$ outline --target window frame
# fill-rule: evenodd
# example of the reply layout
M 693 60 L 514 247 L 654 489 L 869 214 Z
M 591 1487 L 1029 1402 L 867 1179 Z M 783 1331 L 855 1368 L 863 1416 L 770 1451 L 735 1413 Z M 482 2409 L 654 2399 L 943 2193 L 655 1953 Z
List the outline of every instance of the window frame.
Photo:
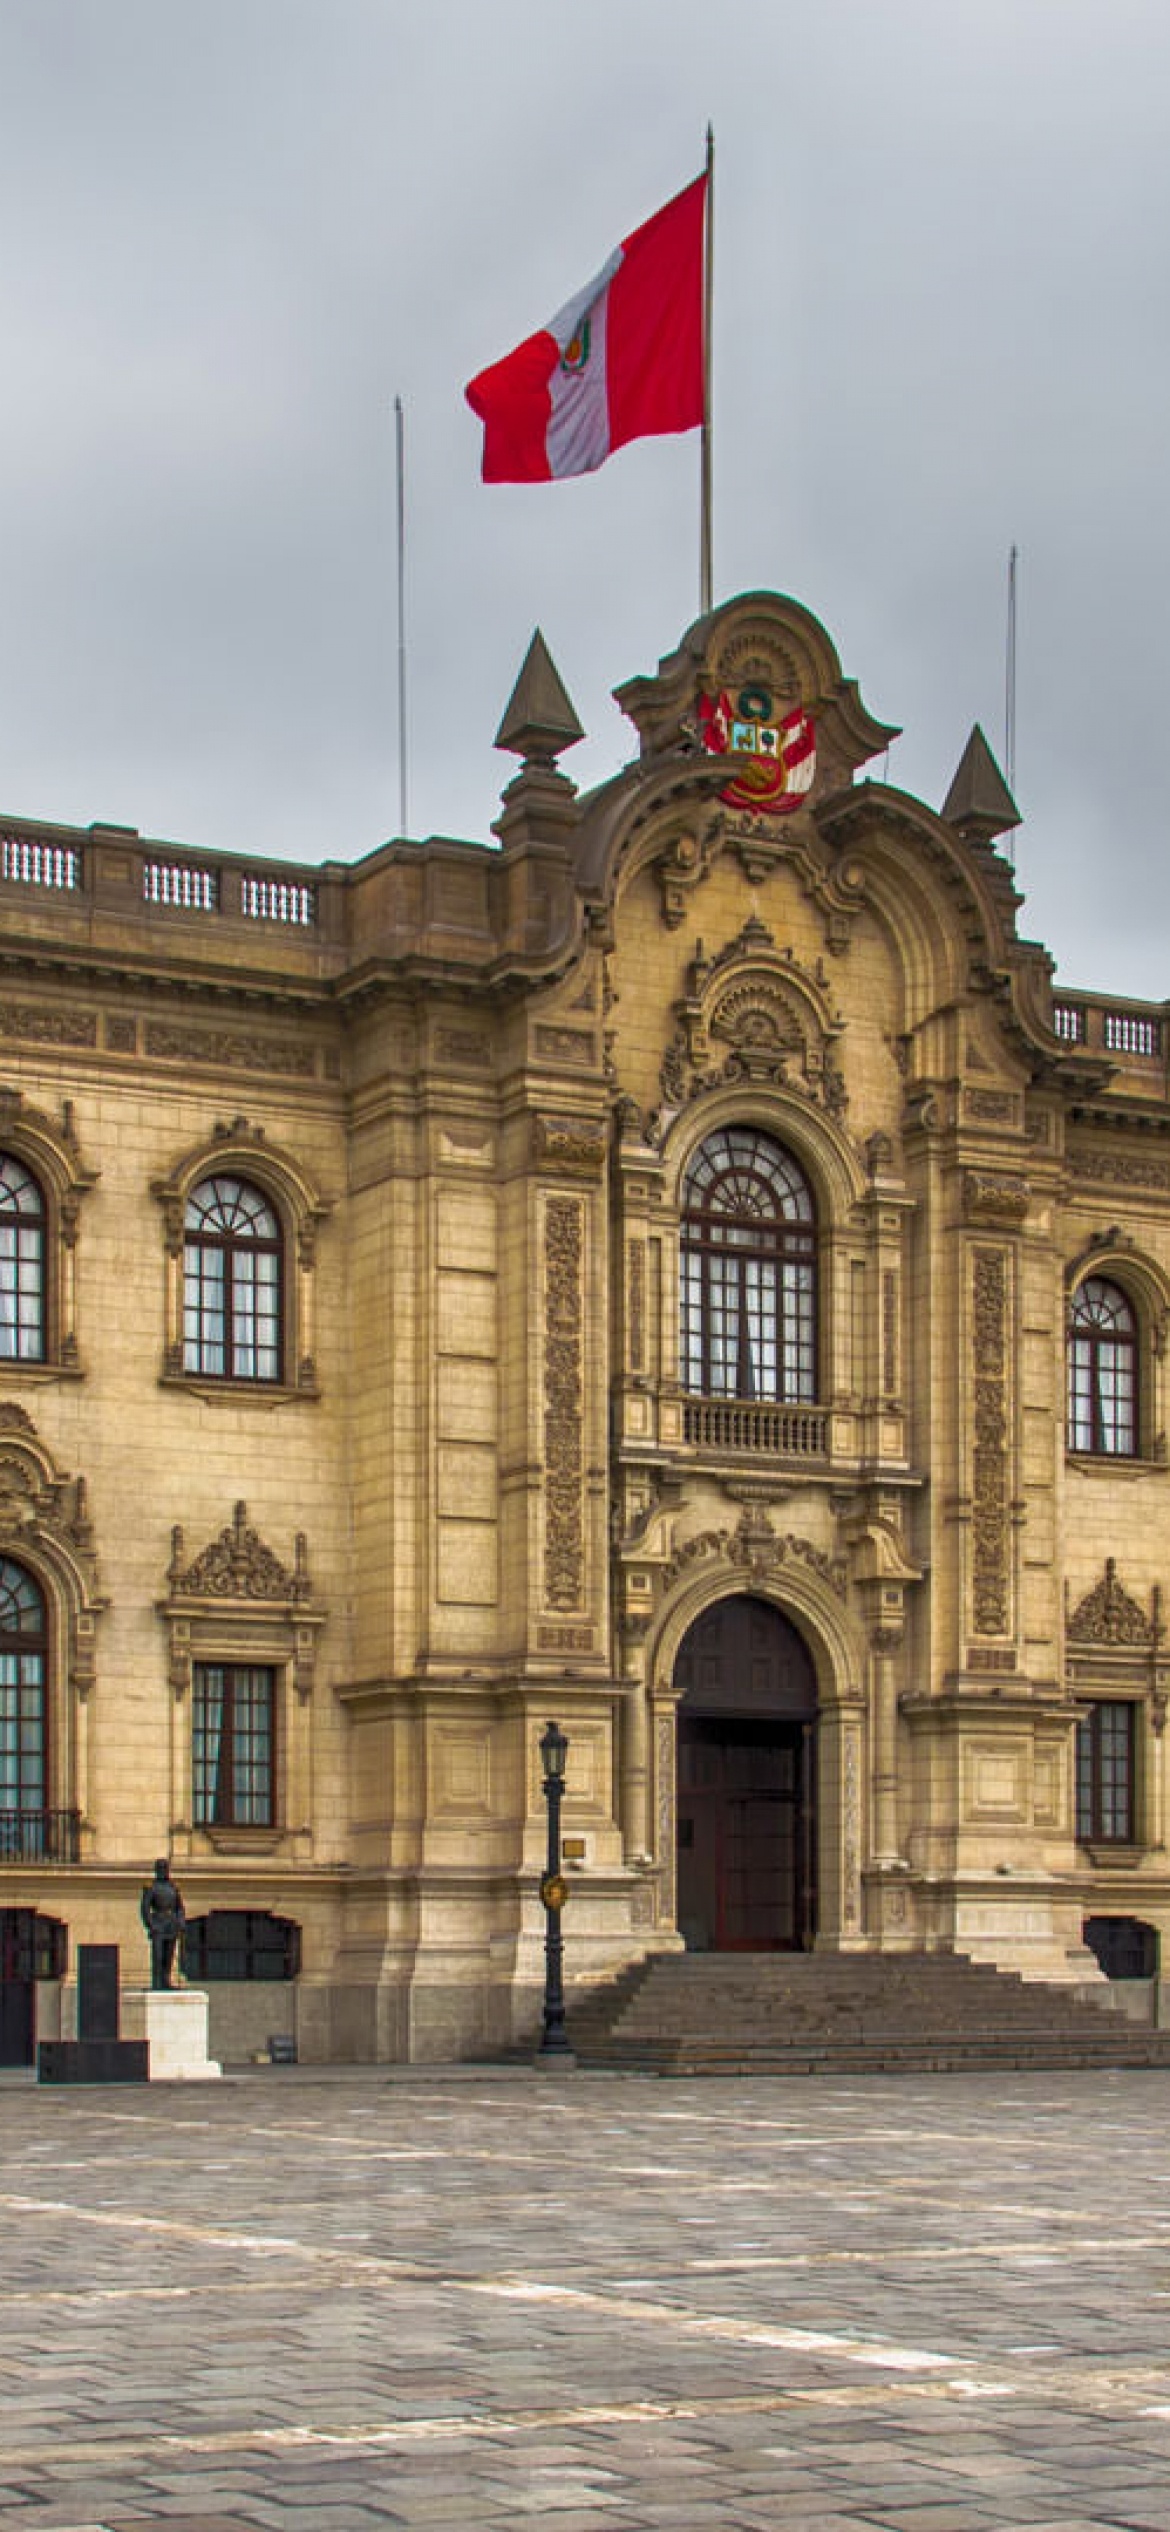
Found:
M 1078 1845 L 1130 1848 L 1141 1843 L 1139 1777 L 1142 1700 L 1135 1698 L 1099 1697 L 1079 1705 L 1074 1746 L 1074 1834 Z M 1114 1786 L 1107 1781 L 1106 1765 L 1116 1765 L 1117 1751 L 1104 1749 L 1102 1744 L 1124 1717 L 1123 1808 L 1117 1805 Z M 1102 1825 L 1110 1817 L 1123 1819 L 1124 1826 Z
M 7 1318 L 0 1307 L 0 1370 L 17 1369 L 29 1364 L 43 1368 L 49 1353 L 51 1252 L 50 1245 L 51 1212 L 42 1181 L 21 1153 L 6 1146 L 0 1147 L 0 1305 L 11 1293 L 13 1302 L 12 1327 L 17 1341 L 10 1352 L 4 1348 Z M 36 1278 L 35 1349 L 20 1345 L 22 1285 L 21 1230 L 36 1233 Z M 10 1168 L 16 1170 L 37 1199 L 35 1213 L 6 1205 L 6 1175 Z M 5 1234 L 9 1222 L 13 1225 L 14 1246 L 11 1287 L 8 1282 L 8 1260 L 3 1253 Z
M 36 1663 L 38 1763 L 36 1781 L 40 1799 L 29 1800 L 23 1761 L 22 1704 L 27 1684 L 22 1676 L 10 1681 L 0 1677 L 0 1819 L 46 1816 L 52 1810 L 53 1765 L 51 1679 L 51 1613 L 43 1585 L 25 1563 L 4 1553 L 0 1555 L 0 1669 L 11 1661 Z M 39 1621 L 37 1627 L 3 1626 L 4 1597 L 15 1594 L 9 1576 L 35 1600 Z M 15 1687 L 17 1698 L 14 1742 L 15 1770 L 10 1787 L 7 1766 L 8 1717 L 4 1710 L 9 1692 Z M 7 1799 L 10 1789 L 16 1796 L 14 1803 Z
M 1070 1290 L 1066 1323 L 1065 1356 L 1066 1384 L 1066 1447 L 1070 1456 L 1118 1464 L 1141 1459 L 1144 1400 L 1142 1317 L 1133 1295 L 1115 1275 L 1094 1270 L 1082 1273 Z M 1114 1333 L 1088 1322 L 1078 1327 L 1077 1311 L 1093 1285 L 1121 1305 L 1129 1324 Z M 1109 1439 L 1111 1427 L 1117 1432 L 1121 1406 L 1128 1404 L 1127 1440 Z M 1109 1383 L 1116 1384 L 1114 1398 L 1108 1401 Z
M 320 1394 L 316 1356 L 316 1275 L 318 1230 L 333 1208 L 296 1159 L 245 1117 L 185 1153 L 165 1177 L 151 1181 L 151 1192 L 163 1213 L 165 1258 L 163 1349 L 160 1382 L 209 1401 L 252 1398 L 266 1406 L 316 1400 Z M 280 1239 L 279 1376 L 273 1378 L 188 1368 L 185 1359 L 185 1275 L 188 1201 L 201 1182 L 234 1177 L 252 1189 L 275 1217 Z
M 280 1213 L 262 1184 L 234 1170 L 213 1170 L 190 1186 L 184 1208 L 182 1372 L 199 1380 L 270 1388 L 282 1386 L 287 1336 L 285 1238 Z M 217 1206 L 224 1210 L 227 1189 L 237 1209 L 245 1199 L 262 1209 L 274 1226 L 270 1233 L 225 1223 L 210 1230 L 191 1223 L 192 1208 L 213 1189 Z M 260 1356 L 265 1349 L 255 1331 L 262 1323 L 259 1305 L 265 1283 L 259 1261 L 273 1258 L 275 1305 L 265 1316 L 276 1326 L 271 1348 L 274 1368 L 264 1371 L 241 1368 L 241 1356 L 250 1348 L 244 1329 L 252 1323 L 251 1351 Z M 204 1261 L 214 1258 L 220 1262 L 218 1315 L 206 1297 L 211 1282 Z M 215 1369 L 203 1357 L 216 1349 L 224 1355 L 223 1369 Z M 250 1315 L 241 1303 L 243 1292 L 251 1299 Z M 218 1323 L 218 1337 L 207 1332 Z M 189 1359 L 193 1346 L 198 1359 Z M 195 1334 L 189 1325 L 194 1314 Z
M 199 1660 L 192 1664 L 191 1711 L 192 1828 L 200 1830 L 271 1830 L 280 1827 L 279 1784 L 279 1746 L 280 1666 L 269 1662 Z M 237 1727 L 237 1697 L 253 1694 L 256 1681 L 265 1682 L 264 1768 L 265 1806 L 262 1810 L 241 1805 L 236 1780 L 242 1736 Z M 223 1704 L 219 1720 L 220 1757 L 215 1766 L 216 1781 L 211 1807 L 203 1807 L 207 1787 L 201 1780 L 201 1739 L 205 1744 L 209 1728 L 205 1712 L 212 1674 L 218 1674 Z M 229 1808 L 220 1808 L 219 1773 L 221 1765 Z
M 687 1157 L 680 1184 L 679 1249 L 679 1376 L 684 1395 L 730 1402 L 806 1406 L 817 1403 L 821 1353 L 820 1229 L 816 1190 L 800 1158 L 769 1126 L 735 1119 L 712 1127 Z M 710 1200 L 717 1189 L 736 1179 L 766 1188 L 775 1201 L 772 1213 L 745 1205 L 738 1211 Z M 727 1147 L 719 1165 L 712 1165 L 696 1203 L 694 1176 L 720 1143 Z M 780 1166 L 767 1171 L 759 1164 L 766 1155 Z M 789 1377 L 789 1357 L 795 1357 L 795 1375 Z

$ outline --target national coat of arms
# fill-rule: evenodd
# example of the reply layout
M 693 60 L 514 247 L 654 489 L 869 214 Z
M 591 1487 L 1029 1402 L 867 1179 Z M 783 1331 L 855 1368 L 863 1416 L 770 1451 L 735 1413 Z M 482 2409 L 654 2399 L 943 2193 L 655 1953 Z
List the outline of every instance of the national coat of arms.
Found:
M 699 737 L 706 753 L 737 759 L 732 777 L 718 797 L 733 809 L 772 816 L 787 814 L 800 806 L 811 788 L 816 768 L 816 736 L 812 716 L 800 705 L 780 718 L 775 716 L 772 694 L 764 686 L 746 686 L 734 699 L 729 691 L 699 695 Z

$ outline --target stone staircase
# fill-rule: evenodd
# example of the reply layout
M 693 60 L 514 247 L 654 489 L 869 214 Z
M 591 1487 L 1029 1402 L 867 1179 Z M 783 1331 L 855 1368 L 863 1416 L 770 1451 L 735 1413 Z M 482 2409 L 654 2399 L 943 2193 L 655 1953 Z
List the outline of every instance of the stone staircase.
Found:
M 581 2066 L 667 2076 L 924 2073 L 1009 2070 L 1170 2067 L 1170 2031 L 1139 2026 L 1098 2003 L 953 1955 L 720 1954 L 657 1955 L 566 2002 L 570 2042 Z

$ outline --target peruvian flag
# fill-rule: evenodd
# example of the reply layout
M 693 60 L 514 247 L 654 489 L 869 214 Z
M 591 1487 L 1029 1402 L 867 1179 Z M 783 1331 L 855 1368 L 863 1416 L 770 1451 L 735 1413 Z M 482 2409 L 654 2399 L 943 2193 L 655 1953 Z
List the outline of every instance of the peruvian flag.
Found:
M 704 174 L 622 242 L 596 275 L 551 321 L 467 385 L 466 399 L 485 425 L 482 473 L 485 481 L 535 481 L 583 474 L 598 468 L 610 453 L 636 437 L 690 430 L 704 421 L 703 298 L 704 223 L 708 179 Z

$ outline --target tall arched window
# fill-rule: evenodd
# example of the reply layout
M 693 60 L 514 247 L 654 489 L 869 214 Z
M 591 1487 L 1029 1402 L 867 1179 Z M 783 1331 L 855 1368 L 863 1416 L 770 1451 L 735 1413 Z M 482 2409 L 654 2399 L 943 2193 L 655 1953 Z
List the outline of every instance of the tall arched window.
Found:
M 38 1830 L 43 1830 L 47 1801 L 46 1657 L 47 1648 L 45 1604 L 40 1589 L 25 1570 L 6 1558 L 0 1558 L 0 1853 L 24 1857 L 38 1852 Z
M 262 1191 L 243 1180 L 227 1174 L 204 1178 L 192 1189 L 185 1208 L 183 1369 L 205 1377 L 276 1382 L 281 1378 L 281 1239 L 278 1219 Z
M 684 1183 L 681 1234 L 681 1358 L 683 1387 L 701 1396 L 804 1403 L 816 1397 L 816 1298 L 815 1209 L 811 1189 L 796 1160 L 768 1134 L 749 1126 L 731 1126 L 709 1135 L 692 1159 Z
M 10 1154 L 0 1154 L 0 1360 L 44 1361 L 46 1351 L 46 1215 L 42 1190 L 22 1162 Z
M 1089 1277 L 1079 1285 L 1072 1299 L 1068 1336 L 1068 1448 L 1079 1453 L 1132 1456 L 1138 1454 L 1137 1324 L 1132 1306 L 1121 1288 L 1104 1278 Z

